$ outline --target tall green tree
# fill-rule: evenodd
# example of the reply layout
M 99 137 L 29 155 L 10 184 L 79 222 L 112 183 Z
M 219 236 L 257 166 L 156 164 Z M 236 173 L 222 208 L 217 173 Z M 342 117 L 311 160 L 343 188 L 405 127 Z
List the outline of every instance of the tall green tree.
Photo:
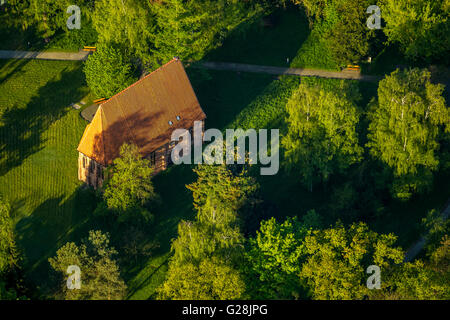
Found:
M 359 62 L 370 53 L 371 42 L 375 35 L 375 31 L 368 28 L 366 24 L 368 16 L 366 12 L 367 8 L 373 3 L 369 0 L 347 0 L 345 1 L 334 1 L 336 14 L 337 16 L 336 21 L 325 36 L 327 45 L 332 53 L 334 58 L 340 65 L 355 64 Z
M 318 24 L 325 44 L 332 54 L 336 62 L 342 66 L 349 64 L 358 63 L 372 51 L 376 31 L 368 28 L 366 24 L 369 15 L 365 12 L 369 6 L 375 4 L 368 0 L 293 0 L 293 2 L 304 7 L 311 24 Z
M 426 70 L 413 69 L 405 71 L 396 70 L 379 83 L 378 94 L 378 99 L 372 102 L 371 110 L 369 116 L 371 122 L 369 126 L 368 145 L 373 156 L 392 168 L 395 176 L 393 190 L 395 195 L 400 198 L 409 198 L 413 192 L 424 190 L 430 185 L 432 178 L 431 172 L 437 169 L 439 164 L 439 135 L 443 133 L 444 129 L 449 130 L 450 113 L 442 94 L 444 89 L 442 85 L 430 83 L 430 73 Z
M 44 37 L 50 37 L 54 35 L 58 32 L 77 32 L 67 29 L 67 21 L 71 14 L 72 13 L 67 13 L 67 8 L 72 5 L 75 5 L 79 7 L 81 11 L 81 24 L 82 28 L 91 27 L 91 14 L 94 8 L 95 2 L 94 0 L 61 0 L 57 1 L 47 0 L 27 0 L 23 1 L 19 0 L 9 0 L 8 5 L 12 8 L 11 12 L 15 15 L 22 25 L 23 29 L 25 29 L 31 26 L 35 26 L 40 34 Z
M 305 237 L 304 244 L 306 252 L 306 261 L 302 266 L 300 276 L 307 281 L 314 299 L 338 300 L 361 299 L 368 296 L 370 291 L 366 286 L 367 275 L 366 270 L 371 264 L 380 267 L 382 275 L 391 265 L 402 263 L 404 255 L 401 249 L 393 246 L 397 238 L 393 234 L 385 235 L 376 233 L 370 230 L 365 223 L 355 223 L 347 228 L 339 225 L 329 229 L 312 231 Z
M 157 196 L 154 190 L 153 184 L 151 180 L 153 169 L 150 164 L 150 160 L 142 158 L 137 145 L 124 143 L 121 147 L 120 152 L 120 156 L 114 160 L 112 168 L 108 173 L 109 178 L 106 181 L 103 194 L 104 199 L 108 208 L 120 213 L 126 213 L 138 211 L 147 216 L 149 215 L 145 207 L 150 201 L 155 200 Z
M 299 276 L 301 269 L 301 262 L 306 252 L 303 244 L 303 240 L 307 233 L 308 229 L 295 218 L 288 218 L 282 223 L 278 223 L 274 217 L 268 220 L 261 222 L 261 226 L 254 238 L 250 238 L 245 252 L 245 258 L 246 262 L 244 266 L 246 277 L 247 289 L 252 299 L 285 299 L 298 298 L 302 290 Z
M 114 257 L 118 253 L 109 243 L 109 234 L 91 230 L 87 239 L 83 239 L 81 245 L 77 245 L 72 242 L 67 243 L 58 250 L 55 257 L 49 258 L 49 262 L 53 269 L 61 275 L 61 293 L 63 298 L 69 300 L 119 300 L 123 298 L 126 292 L 126 286 L 120 275 L 118 264 Z M 81 272 L 81 289 L 67 289 L 66 280 L 68 276 L 67 271 L 68 267 L 73 265 L 78 266 Z
M 236 272 L 235 268 L 224 260 L 217 257 L 203 259 L 198 265 L 190 262 L 179 264 L 175 263 L 171 263 L 166 281 L 159 289 L 160 299 L 187 300 L 229 300 L 242 298 L 245 290 L 245 285 L 241 276 Z
M 154 39 L 154 48 L 152 51 L 154 58 L 154 65 L 157 66 L 162 64 L 177 56 L 183 60 L 199 60 L 210 50 L 220 45 L 226 34 L 251 13 L 244 9 L 249 6 L 241 1 L 233 0 L 229 1 L 225 0 L 206 0 L 202 1 L 188 0 L 163 0 L 152 3 L 152 9 L 156 18 L 156 31 L 157 35 Z
M 18 251 L 16 246 L 14 230 L 13 223 L 12 219 L 10 215 L 10 205 L 0 197 L 0 276 L 5 275 L 13 269 L 17 267 L 19 258 Z
M 414 59 L 421 58 L 428 60 L 443 58 L 448 58 L 448 52 L 450 49 L 450 6 L 448 0 L 379 0 L 379 4 L 382 12 L 382 17 L 386 21 L 386 25 L 383 29 L 390 42 L 399 43 L 404 53 L 409 57 Z
M 331 174 L 341 172 L 361 159 L 362 149 L 358 144 L 356 129 L 359 118 L 359 111 L 355 103 L 356 93 L 353 92 L 346 94 L 349 89 L 343 81 L 339 84 L 340 93 L 334 90 L 326 89 L 316 86 L 310 86 L 302 83 L 288 102 L 286 107 L 288 114 L 288 132 L 282 140 L 282 144 L 285 149 L 285 153 L 288 169 L 299 169 L 305 184 L 312 190 L 313 184 L 319 181 L 326 181 Z
M 195 171 L 198 176 L 197 181 L 186 187 L 193 191 L 194 205 L 198 213 L 194 222 L 182 221 L 178 227 L 178 238 L 173 241 L 172 246 L 174 254 L 169 263 L 169 276 L 159 290 L 160 298 L 179 299 L 190 299 L 194 296 L 200 299 L 234 299 L 241 298 L 245 289 L 239 267 L 242 256 L 244 238 L 241 232 L 241 220 L 239 216 L 252 200 L 258 187 L 254 179 L 248 176 L 247 170 L 234 170 L 233 166 L 219 165 L 200 165 Z M 199 274 L 203 274 L 205 279 L 199 280 Z M 198 290 L 199 283 L 203 284 L 203 288 Z M 216 273 L 215 280 L 212 274 Z M 184 270 L 190 270 L 187 274 Z
M 109 98 L 134 83 L 137 79 L 134 68 L 130 61 L 123 53 L 120 49 L 113 45 L 109 44 L 104 44 L 99 46 L 96 52 L 87 59 L 83 70 L 85 74 L 87 83 L 94 95 L 99 98 Z
M 95 4 L 95 10 L 93 14 L 93 24 L 99 35 L 99 42 L 103 44 L 108 44 L 112 43 L 119 46 L 125 52 L 129 55 L 133 54 L 142 59 L 144 63 L 150 58 L 150 49 L 152 45 L 155 22 L 151 10 L 149 1 L 140 0 L 97 0 Z
M 383 300 L 450 300 L 450 239 L 445 235 L 438 247 L 434 247 L 432 251 L 428 251 L 426 260 L 417 260 L 413 262 L 408 262 L 391 268 L 383 273 L 383 280 L 381 284 L 381 290 L 372 290 L 370 294 L 370 299 Z

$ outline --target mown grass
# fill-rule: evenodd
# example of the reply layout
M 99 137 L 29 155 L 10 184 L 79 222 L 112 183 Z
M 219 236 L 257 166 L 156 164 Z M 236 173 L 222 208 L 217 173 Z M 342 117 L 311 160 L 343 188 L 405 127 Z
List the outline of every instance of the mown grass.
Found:
M 92 197 L 79 190 L 80 184 L 77 178 L 77 146 L 86 124 L 77 111 L 70 107 L 70 103 L 79 101 L 88 93 L 80 63 L 30 60 L 1 60 L 0 68 L 0 192 L 12 205 L 19 245 L 23 252 L 23 264 L 28 280 L 38 288 L 44 288 L 48 279 L 48 264 L 47 259 L 66 239 L 86 222 L 93 208 Z

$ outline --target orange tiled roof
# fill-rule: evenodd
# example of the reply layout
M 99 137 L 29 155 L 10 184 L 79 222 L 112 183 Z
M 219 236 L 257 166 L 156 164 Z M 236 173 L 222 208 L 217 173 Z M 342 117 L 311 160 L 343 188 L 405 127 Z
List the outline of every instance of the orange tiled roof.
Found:
M 180 128 L 191 129 L 194 121 L 203 120 L 206 116 L 201 108 L 182 64 L 178 59 L 174 59 L 100 105 L 92 121 L 86 128 L 77 150 L 92 159 L 103 165 L 109 165 L 119 154 L 119 149 L 123 143 L 133 143 L 138 146 L 142 155 L 146 155 L 169 142 L 173 130 Z M 176 120 L 178 115 L 181 120 Z

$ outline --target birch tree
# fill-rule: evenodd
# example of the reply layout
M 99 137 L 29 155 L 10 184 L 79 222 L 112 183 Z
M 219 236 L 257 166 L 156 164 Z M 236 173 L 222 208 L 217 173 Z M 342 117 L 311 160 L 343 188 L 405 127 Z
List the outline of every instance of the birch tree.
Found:
M 392 168 L 395 178 L 393 188 L 394 193 L 401 198 L 408 198 L 412 192 L 422 190 L 430 184 L 432 179 L 431 172 L 437 170 L 439 163 L 439 144 L 438 137 L 445 127 L 449 129 L 450 114 L 442 95 L 444 88 L 441 84 L 431 84 L 430 79 L 430 73 L 426 70 L 413 69 L 406 71 L 396 70 L 380 82 L 378 90 L 378 100 L 373 102 L 369 116 L 371 122 L 369 126 L 368 145 L 373 156 Z
M 319 181 L 326 181 L 332 173 L 341 172 L 361 159 L 362 149 L 358 144 L 356 129 L 359 119 L 359 112 L 355 103 L 356 95 L 345 91 L 350 90 L 344 82 L 340 82 L 336 91 L 315 86 L 311 87 L 302 83 L 299 88 L 293 95 L 287 105 L 289 131 L 282 141 L 285 151 L 288 169 L 294 169 L 299 171 L 305 184 L 312 190 L 313 184 Z

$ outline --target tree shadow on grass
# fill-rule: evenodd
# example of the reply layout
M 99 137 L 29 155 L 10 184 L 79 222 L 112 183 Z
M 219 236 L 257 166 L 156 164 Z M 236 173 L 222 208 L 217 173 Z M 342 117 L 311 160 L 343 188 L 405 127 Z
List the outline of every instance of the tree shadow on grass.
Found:
M 27 59 L 8 59 L 2 60 L 4 59 L 0 60 L 0 74 L 2 74 L 0 78 L 0 85 L 7 81 L 7 80 L 15 74 L 16 74 L 22 71 L 23 67 L 31 61 Z M 4 68 L 8 70 L 4 76 L 2 70 Z
M 197 69 L 187 69 L 188 73 L 200 104 L 207 117 L 205 121 L 206 128 L 216 128 L 220 130 L 224 129 L 228 124 L 232 122 L 241 111 L 261 94 L 274 81 L 274 77 L 269 75 L 233 72 L 234 71 L 220 71 Z
M 72 195 L 65 200 L 61 197 L 52 198 L 45 201 L 28 216 L 21 219 L 16 225 L 16 234 L 19 235 L 18 239 L 18 244 L 22 252 L 23 260 L 23 264 L 26 280 L 33 289 L 36 298 L 49 297 L 58 289 L 58 284 L 51 276 L 52 272 L 47 258 L 53 257 L 58 249 L 67 242 L 72 241 L 78 243 L 81 238 L 87 235 L 88 231 L 94 228 L 95 221 L 92 218 L 92 213 L 95 208 L 95 197 L 91 191 L 78 188 Z
M 291 62 L 310 33 L 308 21 L 303 11 L 297 7 L 288 5 L 288 9 L 277 9 L 272 14 L 241 23 L 225 40 L 222 46 L 211 52 L 203 60 L 223 62 L 235 62 L 262 65 L 284 66 L 289 67 L 288 57 Z
M 72 101 L 77 101 L 87 94 L 86 89 L 80 87 L 80 83 L 84 83 L 84 76 L 81 66 L 76 69 L 69 71 L 63 71 L 59 77 L 49 82 L 38 90 L 37 95 L 32 98 L 25 108 L 20 108 L 16 106 L 5 111 L 2 116 L 0 128 L 0 153 L 2 156 L 0 160 L 0 175 L 3 175 L 13 168 L 21 165 L 26 158 L 42 149 L 44 141 L 42 135 L 49 127 L 53 123 L 62 117 L 70 110 L 68 106 Z

